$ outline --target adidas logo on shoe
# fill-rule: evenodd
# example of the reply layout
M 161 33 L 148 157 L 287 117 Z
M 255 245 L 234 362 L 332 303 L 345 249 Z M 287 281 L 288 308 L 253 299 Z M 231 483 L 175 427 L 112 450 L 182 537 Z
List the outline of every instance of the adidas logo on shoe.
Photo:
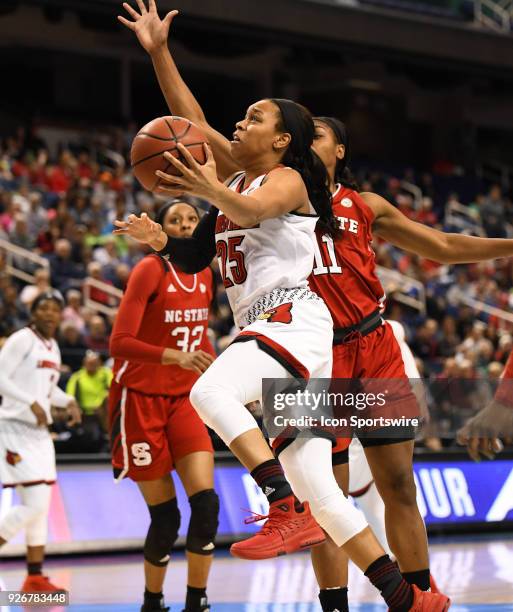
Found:
M 276 491 L 276 489 L 268 486 L 266 486 L 264 490 L 264 493 L 266 496 L 267 497 Z

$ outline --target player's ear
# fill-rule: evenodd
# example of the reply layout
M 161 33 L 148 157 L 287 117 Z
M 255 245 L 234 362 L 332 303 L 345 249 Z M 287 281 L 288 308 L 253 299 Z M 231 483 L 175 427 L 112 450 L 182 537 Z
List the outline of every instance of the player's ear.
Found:
M 284 152 L 289 145 L 291 141 L 291 135 L 287 132 L 282 132 L 284 133 L 277 134 L 274 140 L 273 145 L 273 149 L 277 152 Z
M 336 155 L 337 159 L 341 160 L 344 159 L 345 155 L 345 146 L 342 144 L 338 144 L 336 150 Z

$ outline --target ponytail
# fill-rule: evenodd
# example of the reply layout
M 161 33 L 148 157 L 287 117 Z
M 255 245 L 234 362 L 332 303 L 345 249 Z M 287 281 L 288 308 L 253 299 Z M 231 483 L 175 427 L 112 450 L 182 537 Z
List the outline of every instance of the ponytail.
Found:
M 287 99 L 269 99 L 279 108 L 281 119 L 279 129 L 291 134 L 291 141 L 282 160 L 283 164 L 292 168 L 299 172 L 305 184 L 310 202 L 319 216 L 320 226 L 334 237 L 340 233 L 339 224 L 333 213 L 327 171 L 324 165 L 312 148 L 315 131 L 313 119 L 310 113 L 305 107 Z
M 359 186 L 349 166 L 351 158 L 349 143 L 346 126 L 342 121 L 334 117 L 327 117 L 321 116 L 314 119 L 323 123 L 329 127 L 333 133 L 337 142 L 345 147 L 345 153 L 344 158 L 337 160 L 335 171 L 335 182 L 355 191 L 359 191 Z

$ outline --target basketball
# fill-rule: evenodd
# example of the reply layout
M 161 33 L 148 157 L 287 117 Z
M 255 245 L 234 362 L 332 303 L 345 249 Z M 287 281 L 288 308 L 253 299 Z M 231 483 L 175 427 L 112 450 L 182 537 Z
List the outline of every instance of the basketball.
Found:
M 185 164 L 185 160 L 176 147 L 179 142 L 183 144 L 200 164 L 205 163 L 206 157 L 203 145 L 208 142 L 206 136 L 197 126 L 187 119 L 175 116 L 163 116 L 155 119 L 144 125 L 134 138 L 131 149 L 131 164 L 134 174 L 143 187 L 151 192 L 159 187 L 160 179 L 154 174 L 157 170 L 176 175 L 180 174 L 172 164 L 162 156 L 167 150 Z

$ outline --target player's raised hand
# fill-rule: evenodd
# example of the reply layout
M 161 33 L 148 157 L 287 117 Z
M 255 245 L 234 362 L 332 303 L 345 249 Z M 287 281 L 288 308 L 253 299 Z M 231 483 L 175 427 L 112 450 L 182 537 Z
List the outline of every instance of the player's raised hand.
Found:
M 114 224 L 118 229 L 113 230 L 112 234 L 121 235 L 127 235 L 139 242 L 150 244 L 155 250 L 161 250 L 166 245 L 167 238 L 162 231 L 162 226 L 150 219 L 146 213 L 142 213 L 140 218 L 133 214 L 128 216 L 127 221 L 115 220 Z
M 178 14 L 177 10 L 170 11 L 163 19 L 159 17 L 155 0 L 148 0 L 148 7 L 146 7 L 145 0 L 136 0 L 138 10 L 135 10 L 131 5 L 126 2 L 123 3 L 123 7 L 133 20 L 130 20 L 122 16 L 118 16 L 118 20 L 129 29 L 135 33 L 142 47 L 150 54 L 156 52 L 167 44 L 170 26 L 174 18 Z
M 45 427 L 48 425 L 47 415 L 45 411 L 39 403 L 36 401 L 29 407 L 36 418 L 38 426 Z
M 459 444 L 467 446 L 467 450 L 471 458 L 477 461 L 483 456 L 490 459 L 494 458 L 496 454 L 502 450 L 502 444 L 500 439 L 510 442 L 513 438 L 513 409 L 507 406 L 501 404 L 493 399 L 489 404 L 467 422 L 457 433 L 457 440 Z

